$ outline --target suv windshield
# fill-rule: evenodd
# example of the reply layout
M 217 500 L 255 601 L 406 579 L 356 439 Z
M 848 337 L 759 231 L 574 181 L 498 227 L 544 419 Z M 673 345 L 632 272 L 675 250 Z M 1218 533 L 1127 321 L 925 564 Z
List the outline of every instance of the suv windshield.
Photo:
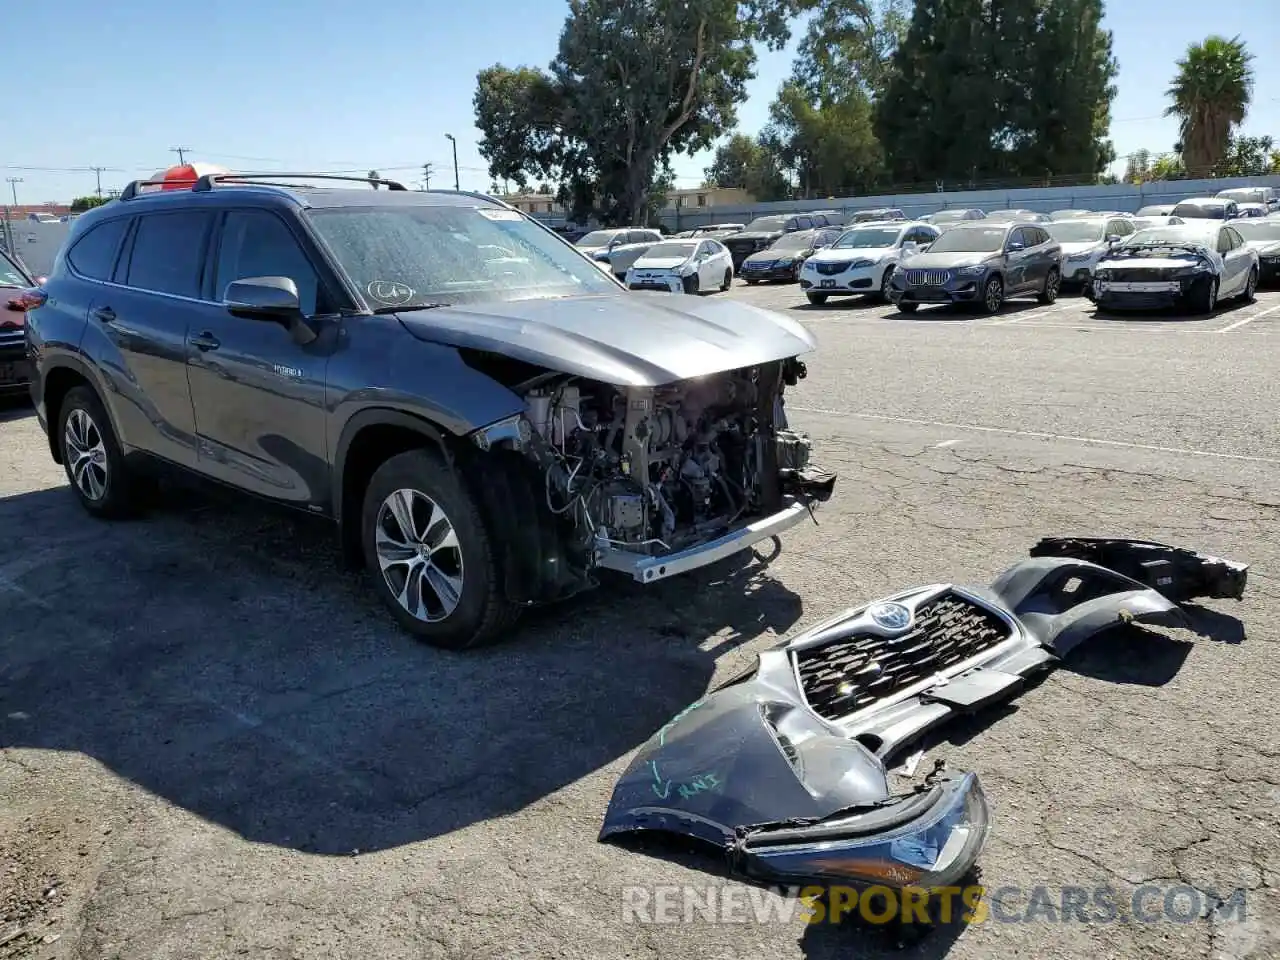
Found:
M 1226 219 L 1226 205 L 1221 203 L 1203 202 L 1184 202 L 1177 205 L 1172 211 L 1172 215 L 1189 219 Z
M 498 208 L 424 205 L 420 206 L 324 208 L 309 211 L 306 215 L 339 264 L 372 307 L 383 312 L 420 306 L 514 300 L 617 292 L 617 285 L 582 255 L 518 213 Z
M 644 259 L 669 258 L 686 258 L 691 257 L 698 246 L 698 242 L 666 242 L 653 245 L 643 255 Z
M 610 230 L 603 230 L 590 232 L 577 240 L 575 245 L 582 246 L 605 246 L 613 240 L 621 236 L 626 231 Z
M 1247 241 L 1280 241 L 1280 219 L 1253 219 L 1233 222 L 1232 226 Z
M 1067 220 L 1047 223 L 1042 225 L 1056 241 L 1066 243 L 1102 241 L 1104 239 L 1105 221 L 1082 220 Z
M 934 241 L 929 250 L 929 254 L 951 252 L 993 252 L 1002 250 L 1006 235 L 1006 228 L 999 226 L 987 227 L 969 226 L 951 228 Z
M 893 246 L 897 243 L 901 228 L 894 227 L 890 228 L 861 228 L 848 231 L 841 236 L 832 246 L 839 249 L 878 248 Z
M 743 232 L 776 232 L 784 230 L 788 218 L 784 216 L 768 216 L 758 218 L 750 222 Z

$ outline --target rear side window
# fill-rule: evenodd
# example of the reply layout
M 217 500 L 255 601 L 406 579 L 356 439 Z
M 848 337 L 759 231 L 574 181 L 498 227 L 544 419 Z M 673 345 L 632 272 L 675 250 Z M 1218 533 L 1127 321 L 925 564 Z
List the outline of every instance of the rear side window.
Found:
M 148 291 L 195 298 L 199 296 L 207 230 L 212 218 L 210 214 L 198 210 L 144 215 L 139 221 L 135 234 L 126 282 L 128 286 Z
M 110 279 L 121 240 L 127 227 L 128 219 L 122 217 L 95 225 L 82 236 L 68 251 L 67 260 L 76 273 L 86 278 L 105 281 Z
M 221 236 L 213 294 L 216 299 L 223 299 L 227 285 L 235 280 L 253 277 L 286 277 L 293 280 L 298 290 L 300 307 L 304 315 L 311 316 L 317 313 L 318 276 L 288 226 L 275 215 L 264 211 L 248 211 L 232 210 L 226 215 Z

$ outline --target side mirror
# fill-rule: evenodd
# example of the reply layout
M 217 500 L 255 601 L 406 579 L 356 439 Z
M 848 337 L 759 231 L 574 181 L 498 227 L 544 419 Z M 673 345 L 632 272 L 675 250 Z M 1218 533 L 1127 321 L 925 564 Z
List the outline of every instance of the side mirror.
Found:
M 1025 245 L 1023 243 L 1014 241 L 1009 243 L 1006 249 L 1006 253 L 1012 253 L 1019 252 L 1025 249 Z
M 302 315 L 296 283 L 289 277 L 253 277 L 233 281 L 225 288 L 224 303 L 229 312 L 239 316 L 285 322 L 296 341 L 304 345 L 314 341 L 317 335 Z
M 1122 238 L 1118 235 L 1111 234 L 1106 237 L 1106 241 L 1109 245 L 1113 245 L 1119 243 Z
M 907 253 L 913 253 L 919 251 L 919 245 L 916 241 L 908 240 L 901 243 L 901 249 Z

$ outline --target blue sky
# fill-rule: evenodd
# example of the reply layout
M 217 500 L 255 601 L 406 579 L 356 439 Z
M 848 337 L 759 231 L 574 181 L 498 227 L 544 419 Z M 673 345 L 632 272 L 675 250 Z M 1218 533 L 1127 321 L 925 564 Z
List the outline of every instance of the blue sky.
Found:
M 471 100 L 476 72 L 491 63 L 544 65 L 552 58 L 567 6 L 562 0 L 475 0 L 465 5 L 387 0 L 366 5 L 326 0 L 285 4 L 232 0 L 183 6 L 168 1 L 136 0 L 118 7 L 95 0 L 48 0 L 16 5 L 4 15 L 6 37 L 29 53 L 9 57 L 4 139 L 0 140 L 0 174 L 23 179 L 17 186 L 19 203 L 38 203 L 93 192 L 94 174 L 67 169 L 104 166 L 103 185 L 109 189 L 174 163 L 170 147 L 191 147 L 188 157 L 239 169 L 370 169 L 417 183 L 423 162 L 433 163 L 432 186 L 452 186 L 452 157 L 446 132 L 457 136 L 461 186 L 485 190 L 490 180 L 478 152 Z M 1245 124 L 1246 133 L 1280 135 L 1280 45 L 1275 28 L 1276 0 L 1244 0 L 1208 5 L 1201 0 L 1110 0 L 1108 19 L 1120 63 L 1119 94 L 1114 104 L 1112 135 L 1121 156 L 1141 148 L 1167 151 L 1176 138 L 1176 124 L 1162 117 L 1164 90 L 1187 44 L 1212 33 L 1244 36 L 1256 57 L 1255 103 Z M 755 133 L 766 119 L 769 100 L 790 69 L 793 49 L 761 56 L 749 101 L 740 108 L 740 129 Z M 697 186 L 708 157 L 677 157 L 679 186 Z

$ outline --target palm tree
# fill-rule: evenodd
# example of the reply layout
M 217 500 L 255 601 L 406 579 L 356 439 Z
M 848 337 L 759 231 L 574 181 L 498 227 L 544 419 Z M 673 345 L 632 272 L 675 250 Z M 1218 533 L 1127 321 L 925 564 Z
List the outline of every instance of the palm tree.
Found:
M 1180 149 L 1188 176 L 1209 176 L 1225 154 L 1233 127 L 1243 121 L 1252 97 L 1254 76 L 1251 64 L 1253 58 L 1238 35 L 1230 40 L 1216 35 L 1207 38 L 1203 43 L 1190 45 L 1184 58 L 1177 61 L 1178 72 L 1165 95 L 1173 102 L 1165 111 L 1165 116 L 1176 116 L 1180 122 Z

